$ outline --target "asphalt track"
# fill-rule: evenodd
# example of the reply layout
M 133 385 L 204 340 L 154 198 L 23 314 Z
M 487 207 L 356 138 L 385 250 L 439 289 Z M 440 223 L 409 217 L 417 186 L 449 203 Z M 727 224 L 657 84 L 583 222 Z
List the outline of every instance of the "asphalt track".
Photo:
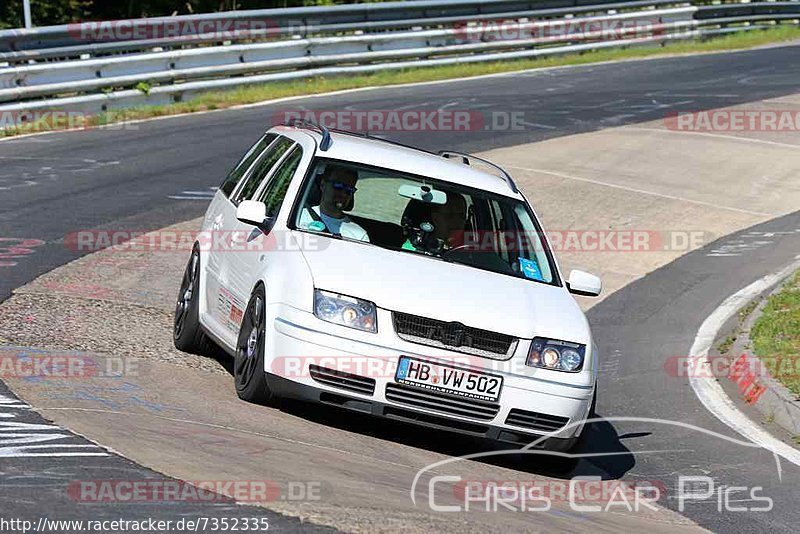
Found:
M 265 519 L 271 529 L 283 532 L 334 532 L 334 529 L 303 523 L 299 519 L 286 517 L 259 506 L 244 506 L 227 497 L 210 492 L 191 500 L 166 502 L 152 501 L 127 504 L 121 507 L 99 502 L 81 502 L 79 481 L 124 480 L 155 484 L 161 487 L 183 483 L 146 469 L 120 456 L 108 452 L 85 439 L 50 424 L 23 403 L 19 402 L 9 406 L 0 406 L 0 426 L 4 430 L 17 430 L 14 435 L 20 442 L 26 438 L 43 438 L 48 444 L 35 452 L 47 454 L 49 450 L 58 456 L 15 457 L 8 440 L 4 439 L 0 452 L 0 516 L 7 521 L 16 518 L 36 522 L 36 517 L 62 521 L 84 520 L 101 521 L 146 521 L 151 518 L 176 524 L 180 521 L 205 521 L 204 525 L 209 525 L 209 520 L 248 521 Z M 10 398 L 10 394 L 4 384 L 0 384 L 0 397 Z M 76 528 L 52 528 L 53 532 L 81 531 Z M 13 528 L 2 526 L 0 532 L 14 532 Z M 210 528 L 197 528 L 198 532 L 214 531 Z M 65 456 L 64 452 L 88 456 Z M 52 448 L 54 441 L 60 449 Z M 12 428 L 3 427 L 9 425 L 19 425 Z
M 716 108 L 793 93 L 800 87 L 800 47 L 783 47 L 729 54 L 686 57 L 533 72 L 452 83 L 366 91 L 265 106 L 141 123 L 136 129 L 95 130 L 38 136 L 0 143 L 0 158 L 5 164 L 0 179 L 0 237 L 43 240 L 30 255 L 12 259 L 16 265 L 1 267 L 0 298 L 6 298 L 12 289 L 77 256 L 60 241 L 68 231 L 91 228 L 155 229 L 202 214 L 206 202 L 169 199 L 186 191 L 202 191 L 214 186 L 247 145 L 268 126 L 275 110 L 306 108 L 313 109 L 398 109 L 436 109 L 442 107 L 524 113 L 529 127 L 521 131 L 482 130 L 461 134 L 422 133 L 391 135 L 396 139 L 432 149 L 483 150 L 620 125 L 662 118 L 667 112 Z M 785 231 L 768 244 L 731 257 L 709 257 L 707 248 L 688 255 L 617 292 L 590 311 L 589 318 L 601 349 L 615 366 L 603 382 L 599 410 L 601 415 L 651 417 L 680 421 L 727 435 L 732 433 L 700 405 L 686 380 L 663 381 L 663 362 L 667 357 L 686 354 L 701 322 L 729 294 L 791 262 L 800 250 L 800 216 L 796 213 L 761 225 L 756 231 Z M 604 462 L 603 469 L 616 475 L 674 481 L 676 474 L 707 474 L 725 486 L 762 486 L 776 504 L 769 513 L 721 513 L 710 503 L 691 505 L 682 513 L 714 531 L 792 531 L 800 521 L 800 513 L 793 499 L 798 481 L 797 466 L 785 465 L 780 481 L 769 452 L 756 451 L 688 429 L 643 423 L 615 422 L 598 426 L 596 444 L 620 451 L 670 449 L 674 452 L 651 455 L 623 455 Z M 666 503 L 677 510 L 678 502 Z

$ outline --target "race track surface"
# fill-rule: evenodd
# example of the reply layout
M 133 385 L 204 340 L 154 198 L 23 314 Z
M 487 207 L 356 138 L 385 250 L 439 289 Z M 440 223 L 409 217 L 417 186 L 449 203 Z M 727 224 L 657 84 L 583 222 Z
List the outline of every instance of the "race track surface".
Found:
M 447 148 L 472 151 L 511 146 L 610 127 L 662 119 L 667 113 L 718 108 L 797 93 L 800 88 L 800 46 L 787 46 L 728 54 L 684 57 L 528 72 L 458 82 L 371 90 L 141 123 L 132 128 L 48 134 L 0 142 L 0 158 L 5 164 L 0 183 L 0 239 L 26 240 L 31 253 L 8 259 L 0 269 L 0 300 L 39 275 L 79 257 L 61 241 L 67 232 L 90 228 L 151 230 L 202 215 L 211 192 L 238 157 L 279 112 L 289 109 L 462 109 L 504 113 L 523 112 L 527 126 L 524 130 L 480 130 L 462 133 L 422 132 L 393 134 L 388 137 L 434 150 Z M 605 360 L 598 413 L 613 418 L 594 429 L 592 452 L 617 452 L 621 455 L 584 460 L 575 474 L 603 472 L 611 478 L 660 481 L 674 487 L 677 474 L 711 476 L 719 487 L 758 487 L 775 502 L 770 512 L 734 513 L 719 510 L 714 501 L 688 505 L 681 513 L 703 527 L 722 532 L 764 531 L 791 532 L 800 524 L 800 512 L 795 501 L 799 467 L 783 462 L 780 479 L 773 455 L 684 427 L 641 421 L 614 421 L 614 417 L 654 418 L 675 421 L 737 438 L 699 403 L 685 378 L 664 378 L 664 362 L 672 357 L 687 355 L 700 324 L 728 295 L 792 262 L 800 252 L 800 216 L 799 212 L 774 219 L 721 240 L 747 244 L 739 253 L 722 256 L 710 253 L 724 243 L 714 243 L 680 258 L 621 289 L 591 309 L 588 316 Z M 14 514 L 68 513 L 87 514 L 56 495 L 53 483 L 68 478 L 105 479 L 115 470 L 133 478 L 161 477 L 116 455 L 71 460 L 19 459 L 3 469 L 3 501 Z M 188 507 L 163 513 L 233 515 L 224 503 L 201 509 Z M 14 415 L 5 417 L 39 425 L 43 420 L 12 403 Z M 298 529 L 299 522 L 272 514 L 276 528 Z M 747 494 L 735 494 L 739 506 L 758 506 Z M 27 488 L 24 500 L 8 494 L 21 485 Z M 91 443 L 76 437 L 71 442 L 95 451 Z M 660 503 L 678 511 L 678 501 Z M 236 514 L 247 515 L 252 510 L 238 506 Z M 142 516 L 163 512 L 143 509 Z M 114 507 L 98 507 L 112 515 Z M 397 439 L 388 432 L 382 439 Z

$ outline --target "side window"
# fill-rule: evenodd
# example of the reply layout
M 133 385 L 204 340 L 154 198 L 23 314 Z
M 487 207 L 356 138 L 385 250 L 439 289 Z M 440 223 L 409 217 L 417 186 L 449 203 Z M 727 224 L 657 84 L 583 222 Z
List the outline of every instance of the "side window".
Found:
M 230 172 L 219 189 L 224 193 L 226 197 L 229 197 L 244 174 L 254 161 L 263 151 L 271 143 L 275 140 L 278 134 L 267 134 L 254 144 Z
M 279 137 L 267 150 L 256 164 L 253 170 L 236 192 L 232 201 L 237 205 L 243 200 L 249 200 L 257 190 L 263 180 L 269 173 L 272 168 L 283 155 L 295 142 L 285 137 Z
M 267 217 L 273 217 L 277 214 L 282 204 L 289 186 L 302 158 L 303 153 L 302 149 L 298 144 L 284 160 L 277 169 L 269 183 L 260 196 L 259 200 L 266 204 L 266 213 Z

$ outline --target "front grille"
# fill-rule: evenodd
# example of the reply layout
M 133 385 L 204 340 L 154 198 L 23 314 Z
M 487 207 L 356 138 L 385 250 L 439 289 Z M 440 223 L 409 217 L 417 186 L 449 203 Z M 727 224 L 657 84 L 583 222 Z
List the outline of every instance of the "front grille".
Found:
M 360 376 L 335 370 L 315 365 L 309 365 L 310 376 L 316 381 L 337 388 L 353 392 L 369 395 L 374 393 L 376 383 L 374 379 Z
M 502 360 L 512 357 L 516 348 L 518 340 L 511 336 L 462 325 L 459 323 L 442 321 L 399 312 L 393 312 L 394 329 L 400 338 L 413 343 L 454 350 L 465 353 L 493 359 Z
M 484 420 L 492 420 L 499 411 L 499 405 L 495 403 L 473 399 L 463 398 L 402 385 L 390 383 L 386 387 L 386 399 L 397 403 L 430 411 Z
M 507 424 L 544 432 L 552 432 L 564 427 L 568 423 L 569 418 L 516 409 L 512 409 L 509 413 L 505 422 Z

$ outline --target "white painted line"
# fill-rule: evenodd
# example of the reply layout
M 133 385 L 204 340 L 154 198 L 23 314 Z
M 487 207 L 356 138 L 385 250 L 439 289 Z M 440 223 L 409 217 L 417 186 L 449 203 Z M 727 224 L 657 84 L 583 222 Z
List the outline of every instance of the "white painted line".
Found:
M 733 140 L 775 146 L 786 148 L 800 149 L 800 145 L 796 144 L 784 143 L 759 139 L 730 135 L 716 134 L 704 132 L 698 132 L 678 130 L 672 130 L 655 128 L 637 127 L 630 126 L 623 128 L 627 130 L 644 131 L 685 135 L 692 135 L 723 139 Z
M 181 194 L 192 195 L 199 195 L 208 197 L 212 197 L 215 195 L 215 191 L 211 190 L 207 191 L 196 191 L 189 190 L 185 191 L 182 191 Z
M 690 376 L 690 383 L 697 397 L 709 411 L 721 421 L 744 437 L 800 467 L 800 451 L 780 441 L 761 428 L 737 408 L 710 372 L 710 362 L 707 357 L 721 326 L 751 300 L 761 293 L 780 282 L 800 267 L 800 261 L 796 261 L 779 272 L 768 275 L 760 279 L 727 298 L 702 324 L 698 331 L 690 351 L 690 356 L 695 357 L 702 367 L 709 371 L 708 373 L 693 373 L 705 376 Z
M 29 405 L 15 398 L 7 396 L 0 394 L 0 408 L 14 408 L 27 409 L 31 407 Z M 1 413 L 0 413 L 0 418 L 6 415 Z M 13 414 L 8 416 L 13 417 Z
M 770 214 L 727 206 L 681 197 L 615 184 L 587 178 L 573 176 L 558 172 L 549 170 L 512 166 L 514 165 L 505 165 L 505 167 L 513 169 L 550 175 L 558 177 L 622 190 L 688 203 L 751 215 L 771 218 L 777 216 L 774 214 Z

